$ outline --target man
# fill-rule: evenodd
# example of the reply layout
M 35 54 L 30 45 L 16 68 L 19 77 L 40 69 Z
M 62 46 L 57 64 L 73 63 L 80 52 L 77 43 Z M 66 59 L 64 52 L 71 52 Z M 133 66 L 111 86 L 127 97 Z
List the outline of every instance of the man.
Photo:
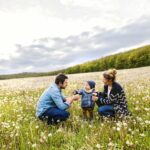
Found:
M 62 121 L 64 121 L 68 119 L 70 115 L 71 114 L 67 111 L 65 110 L 69 108 L 74 100 L 78 100 L 80 98 L 77 96 L 69 97 L 67 98 L 63 95 L 61 90 L 66 88 L 68 84 L 68 78 L 67 76 L 63 74 L 60 74 L 56 76 L 55 83 L 54 83 L 44 91 L 39 100 L 37 104 L 36 113 L 36 115 L 39 119 L 44 120 L 45 118 L 49 121 L 46 122 L 49 124 L 57 124 L 57 122 Z

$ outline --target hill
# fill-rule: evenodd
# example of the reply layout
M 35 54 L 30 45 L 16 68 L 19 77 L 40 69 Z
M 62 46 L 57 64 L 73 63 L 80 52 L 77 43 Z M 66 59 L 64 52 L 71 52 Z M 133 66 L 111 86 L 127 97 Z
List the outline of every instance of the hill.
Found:
M 72 74 L 77 73 L 92 72 L 101 71 L 105 70 L 109 68 L 124 69 L 141 67 L 148 66 L 150 66 L 150 45 L 149 45 L 142 47 L 125 52 L 123 52 L 116 54 L 108 56 L 91 61 L 81 64 L 76 65 L 65 69 L 54 71 L 43 73 L 24 73 L 16 74 L 4 75 L 0 75 L 0 79 L 2 80 L 3 79 L 20 78 L 33 77 L 46 76 L 55 75 L 61 72 L 61 73 Z

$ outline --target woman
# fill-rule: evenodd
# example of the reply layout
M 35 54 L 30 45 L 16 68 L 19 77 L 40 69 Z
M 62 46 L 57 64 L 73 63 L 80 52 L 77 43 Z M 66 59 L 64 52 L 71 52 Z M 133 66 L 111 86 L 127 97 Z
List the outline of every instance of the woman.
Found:
M 101 116 L 111 116 L 113 117 L 117 115 L 120 116 L 125 116 L 129 115 L 127 103 L 125 93 L 123 89 L 120 84 L 115 81 L 116 80 L 116 76 L 117 72 L 116 69 L 109 69 L 108 71 L 104 72 L 103 76 L 104 90 L 102 93 L 101 91 L 98 95 L 100 96 L 93 95 L 92 99 L 93 99 L 94 102 L 95 100 L 98 106 L 99 107 L 98 112 Z

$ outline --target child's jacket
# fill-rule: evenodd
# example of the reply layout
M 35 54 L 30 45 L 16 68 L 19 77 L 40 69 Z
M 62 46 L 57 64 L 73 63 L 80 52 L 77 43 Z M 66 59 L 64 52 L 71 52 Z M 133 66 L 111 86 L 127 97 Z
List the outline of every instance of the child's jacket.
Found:
M 78 89 L 76 94 L 78 94 L 82 96 L 81 101 L 81 107 L 84 108 L 94 108 L 95 103 L 94 102 L 92 99 L 92 95 L 95 91 L 94 89 L 93 91 L 89 93 L 87 92 L 83 89 L 80 90 L 79 91 Z

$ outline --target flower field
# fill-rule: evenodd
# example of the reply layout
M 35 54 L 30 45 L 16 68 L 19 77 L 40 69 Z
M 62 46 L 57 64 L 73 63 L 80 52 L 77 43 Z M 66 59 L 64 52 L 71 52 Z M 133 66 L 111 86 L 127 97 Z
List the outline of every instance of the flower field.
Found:
M 117 76 L 117 80 L 123 87 L 125 89 L 130 112 L 132 113 L 132 117 L 124 120 L 114 120 L 106 119 L 102 120 L 97 113 L 97 106 L 95 106 L 94 113 L 94 122 L 91 124 L 82 120 L 82 112 L 80 106 L 80 102 L 74 102 L 69 111 L 71 114 L 70 118 L 65 122 L 60 123 L 55 126 L 48 126 L 46 122 L 42 122 L 35 117 L 35 110 L 37 101 L 44 90 L 46 88 L 54 81 L 55 76 L 49 77 L 26 78 L 20 79 L 1 80 L 0 83 L 0 150 L 14 150 L 18 149 L 23 150 L 28 150 L 32 149 L 39 150 L 94 150 L 98 149 L 107 150 L 150 150 L 150 67 L 123 70 L 119 70 Z M 74 89 L 82 88 L 85 81 L 91 79 L 97 82 L 96 89 L 101 92 L 103 85 L 101 80 L 102 72 L 97 72 L 95 73 L 89 73 L 69 75 L 69 84 L 67 88 L 64 92 L 66 96 L 71 96 Z

